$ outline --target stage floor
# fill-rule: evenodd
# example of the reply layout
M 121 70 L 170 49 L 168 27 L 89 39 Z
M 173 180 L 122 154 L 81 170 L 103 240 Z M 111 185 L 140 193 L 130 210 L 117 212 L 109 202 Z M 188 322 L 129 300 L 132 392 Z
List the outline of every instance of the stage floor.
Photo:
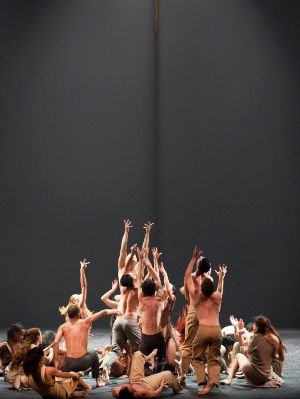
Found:
M 286 358 L 284 366 L 284 383 L 282 387 L 278 388 L 252 388 L 246 385 L 245 380 L 234 379 L 231 386 L 219 386 L 219 388 L 214 388 L 207 397 L 212 398 L 234 398 L 238 399 L 263 398 L 300 398 L 300 330 L 281 330 L 282 337 L 287 350 Z M 29 399 L 41 397 L 33 391 L 16 391 L 8 388 L 7 384 L 3 381 L 3 377 L 0 377 L 0 398 L 7 399 Z M 195 381 L 195 375 L 190 375 L 187 381 L 187 385 L 181 393 L 174 395 L 170 388 L 162 393 L 161 397 L 179 397 L 196 397 L 197 385 Z M 90 338 L 90 348 L 100 348 L 109 342 L 110 336 L 110 331 L 104 330 L 93 330 L 94 336 Z M 93 398 L 97 397 L 106 398 L 112 398 L 111 389 L 116 386 L 125 381 L 125 379 L 111 379 L 111 384 L 105 387 L 94 389 L 89 397 Z M 0 340 L 4 339 L 5 331 L 0 331 Z M 94 380 L 86 377 L 86 381 L 94 385 Z M 227 377 L 222 375 L 222 379 Z

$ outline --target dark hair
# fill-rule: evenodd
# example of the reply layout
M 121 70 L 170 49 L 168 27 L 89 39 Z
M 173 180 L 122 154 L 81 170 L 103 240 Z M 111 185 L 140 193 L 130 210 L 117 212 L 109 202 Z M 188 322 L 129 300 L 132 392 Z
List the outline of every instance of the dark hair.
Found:
M 246 329 L 248 332 L 252 332 L 254 324 L 254 322 L 249 322 L 248 324 L 247 322 Z
M 209 298 L 212 294 L 214 291 L 214 285 L 210 278 L 204 278 L 201 284 L 201 290 L 203 294 L 206 298 Z
M 234 345 L 235 341 L 233 337 L 229 335 L 222 337 L 222 344 L 226 349 L 227 351 L 227 348 Z
M 12 326 L 8 328 L 7 333 L 7 341 L 8 343 L 14 341 L 16 337 L 17 334 L 21 332 L 24 328 L 24 326 L 19 322 L 16 323 L 12 325 Z
M 78 306 L 73 304 L 71 305 L 70 305 L 67 312 L 69 319 L 73 319 L 77 317 L 78 315 L 79 313 L 80 315 L 80 310 Z
M 52 344 L 54 340 L 56 335 L 54 331 L 48 330 L 49 331 L 45 331 L 42 335 L 42 342 L 41 346 L 43 350 Z
M 156 289 L 156 285 L 154 281 L 149 279 L 146 279 L 142 284 L 141 289 L 142 287 L 143 295 L 146 296 L 153 296 L 155 293 Z
M 124 386 L 126 387 L 121 388 L 119 392 L 119 398 L 122 399 L 130 399 L 134 398 L 134 394 L 132 390 L 130 390 L 128 386 Z
M 202 273 L 207 273 L 210 269 L 211 268 L 211 264 L 207 258 L 203 257 L 199 262 L 197 266 L 196 275 L 197 276 L 204 274 Z
M 278 354 L 279 358 L 279 360 L 283 361 L 284 359 L 284 351 L 286 351 L 286 349 L 282 342 L 280 335 L 272 325 L 270 321 L 267 317 L 263 315 L 260 315 L 256 317 L 255 316 L 254 323 L 256 326 L 256 333 L 264 335 L 269 343 L 274 346 Z M 279 342 L 279 343 L 275 341 L 272 337 L 272 335 L 274 335 L 278 338 Z
M 124 274 L 123 274 L 120 280 L 120 282 L 121 286 L 125 287 L 129 289 L 133 288 L 133 285 L 134 281 L 132 275 L 128 273 Z
M 39 347 L 35 347 L 30 350 L 29 350 L 25 356 L 25 358 L 23 364 L 23 368 L 26 375 L 28 376 L 37 372 L 38 371 L 40 362 L 44 355 L 43 349 Z

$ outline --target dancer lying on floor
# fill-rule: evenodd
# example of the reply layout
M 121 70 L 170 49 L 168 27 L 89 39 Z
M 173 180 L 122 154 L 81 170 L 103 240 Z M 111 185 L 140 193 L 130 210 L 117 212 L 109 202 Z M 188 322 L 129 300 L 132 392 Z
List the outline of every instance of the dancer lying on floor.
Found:
M 134 353 L 133 356 L 131 369 L 129 377 L 129 382 L 113 389 L 111 394 L 115 397 L 127 399 L 134 398 L 149 398 L 158 397 L 166 385 L 172 388 L 174 393 L 178 392 L 182 389 L 180 384 L 175 377 L 170 371 L 165 371 L 146 377 L 144 375 L 144 368 L 145 362 L 152 362 L 157 352 L 155 349 L 148 357 L 144 355 L 139 351 Z

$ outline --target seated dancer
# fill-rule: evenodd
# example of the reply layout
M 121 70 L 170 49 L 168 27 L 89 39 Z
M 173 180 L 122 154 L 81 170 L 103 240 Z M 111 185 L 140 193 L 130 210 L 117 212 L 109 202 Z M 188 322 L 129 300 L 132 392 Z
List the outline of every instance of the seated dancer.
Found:
M 79 308 L 81 313 L 81 317 L 84 318 L 91 315 L 92 313 L 87 307 L 86 303 L 87 293 L 87 282 L 86 278 L 85 271 L 87 267 L 90 262 L 87 262 L 85 258 L 83 261 L 80 261 L 80 276 L 81 294 L 73 294 L 69 299 L 69 303 L 65 307 L 63 306 L 59 308 L 60 314 L 66 316 L 66 321 L 68 321 L 68 309 L 70 305 L 78 305 Z
M 192 358 L 192 354 L 193 342 L 197 332 L 199 326 L 199 322 L 196 310 L 193 304 L 190 299 L 188 288 L 187 288 L 186 279 L 184 282 L 184 286 L 180 288 L 180 291 L 185 297 L 189 303 L 187 309 L 184 340 L 182 344 L 182 362 L 181 366 L 182 368 L 180 381 L 183 386 L 185 383 L 187 373 L 192 369 L 191 362 Z M 202 254 L 199 252 L 198 260 L 196 258 L 196 271 L 193 273 L 191 273 L 191 277 L 194 284 L 198 291 L 200 290 L 201 281 L 205 278 L 213 280 L 211 276 L 211 264 L 207 258 L 199 255 Z
M 59 343 L 62 337 L 65 341 L 66 351 L 66 356 L 62 370 L 65 371 L 85 371 L 91 367 L 92 371 L 92 377 L 96 379 L 96 387 L 101 386 L 99 379 L 99 361 L 97 353 L 93 350 L 88 351 L 87 347 L 88 345 L 88 337 L 91 324 L 98 319 L 107 315 L 118 314 L 118 309 L 105 309 L 87 317 L 82 319 L 81 316 L 79 307 L 76 305 L 70 305 L 68 308 L 68 317 L 69 321 L 66 322 L 59 327 L 53 344 L 54 354 L 54 367 L 57 368 L 58 364 L 58 357 Z
M 23 341 L 25 330 L 22 324 L 17 323 L 8 328 L 7 333 L 7 340 L 0 343 L 0 375 L 3 375 L 5 369 L 11 361 L 14 353 L 16 352 L 21 345 Z
M 144 375 L 144 368 L 145 362 L 152 362 L 157 352 L 155 349 L 150 355 L 146 356 L 139 351 L 133 354 L 132 364 L 129 377 L 129 382 L 113 389 L 111 394 L 115 397 L 131 399 L 129 398 L 149 398 L 158 397 L 166 385 L 172 388 L 174 393 L 178 392 L 182 389 L 180 384 L 171 372 L 172 371 L 165 371 L 146 377 Z
M 101 365 L 102 369 L 102 385 L 109 383 L 109 379 L 110 367 L 119 357 L 128 340 L 133 353 L 139 350 L 141 338 L 141 332 L 137 322 L 138 306 L 139 306 L 136 270 L 138 266 L 136 254 L 137 243 L 132 246 L 129 254 L 127 254 L 127 248 L 129 231 L 133 224 L 128 220 L 124 220 L 124 233 L 122 238 L 119 258 L 118 263 L 118 275 L 120 286 L 120 308 L 122 315 L 118 316 L 113 324 L 112 333 L 112 345 L 111 349 L 104 358 Z M 146 231 L 143 244 L 143 248 L 149 245 L 150 233 L 153 223 L 149 223 L 144 225 Z
M 153 268 L 148 257 L 148 249 L 146 248 L 140 252 L 138 248 L 139 259 L 138 282 L 139 292 L 138 290 L 141 315 L 141 330 L 142 332 L 140 350 L 144 355 L 149 355 L 157 347 L 157 362 L 155 368 L 155 372 L 159 372 L 163 369 L 166 362 L 166 345 L 161 324 L 161 320 L 164 303 L 166 298 L 162 289 L 162 286 L 158 275 Z M 150 279 L 143 280 L 143 267 L 144 263 L 149 273 L 154 279 L 154 281 Z M 161 291 L 162 296 L 156 296 L 157 290 Z
M 44 364 L 45 360 L 43 351 L 40 347 L 35 347 L 28 352 L 23 363 L 24 371 L 28 379 L 30 386 L 44 398 L 54 398 L 65 399 L 71 397 L 75 397 L 79 398 L 86 397 L 91 390 L 91 385 L 86 384 L 80 377 L 79 373 L 71 372 L 64 372 L 53 367 L 46 367 Z M 84 390 L 78 391 L 74 391 L 78 386 Z M 55 377 L 57 377 L 61 380 L 56 381 Z
M 278 387 L 282 385 L 283 381 L 273 370 L 272 365 L 275 359 L 284 362 L 284 353 L 285 349 L 280 336 L 273 326 L 268 318 L 264 316 L 259 316 L 255 318 L 253 329 L 253 337 L 247 352 L 247 356 L 241 353 L 236 354 L 234 362 L 232 364 L 228 378 L 222 381 L 222 384 L 229 385 L 234 377 L 239 367 L 244 374 L 249 385 L 260 387 Z
M 201 280 L 200 290 L 194 282 L 192 276 L 192 270 L 201 252 L 199 248 L 196 246 L 192 257 L 185 273 L 185 280 L 191 303 L 196 309 L 199 325 L 193 344 L 192 360 L 196 375 L 198 385 L 206 384 L 206 386 L 197 392 L 200 395 L 208 394 L 214 385 L 218 386 L 219 382 L 220 370 L 219 360 L 220 356 L 221 340 L 221 330 L 219 322 L 219 315 L 222 299 L 224 278 L 227 270 L 226 265 L 220 265 L 217 274 L 219 278 L 217 291 L 214 290 L 214 286 L 211 279 L 205 278 Z M 207 362 L 208 376 L 208 381 L 206 381 L 205 372 L 205 361 Z
M 28 379 L 25 374 L 23 368 L 23 362 L 26 355 L 30 349 L 36 347 L 42 343 L 42 337 L 41 332 L 39 328 L 31 328 L 26 330 L 23 343 L 13 355 L 11 363 L 6 367 L 5 371 L 4 380 L 15 389 L 20 390 L 25 389 L 29 389 Z

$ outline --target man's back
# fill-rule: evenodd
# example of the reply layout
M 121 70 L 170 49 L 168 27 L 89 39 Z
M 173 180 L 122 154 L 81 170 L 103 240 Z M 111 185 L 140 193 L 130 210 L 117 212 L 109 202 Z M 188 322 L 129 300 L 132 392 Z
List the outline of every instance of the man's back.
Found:
M 122 293 L 122 312 L 124 317 L 136 317 L 139 304 L 138 295 L 138 290 L 134 288 L 130 289 L 124 289 Z
M 90 324 L 84 319 L 78 319 L 66 322 L 62 325 L 63 337 L 64 337 L 67 351 L 67 357 L 77 358 L 82 356 L 87 353 L 88 339 Z
M 199 324 L 203 325 L 214 326 L 219 326 L 219 314 L 221 306 L 221 294 L 216 290 L 208 299 L 201 293 L 196 301 L 194 301 L 194 305 L 196 309 L 197 315 L 199 322 Z
M 147 296 L 142 298 L 141 302 L 142 320 L 142 333 L 149 335 L 153 335 L 158 333 L 162 331 L 161 322 L 161 318 L 163 306 L 163 301 L 159 298 L 155 296 Z

